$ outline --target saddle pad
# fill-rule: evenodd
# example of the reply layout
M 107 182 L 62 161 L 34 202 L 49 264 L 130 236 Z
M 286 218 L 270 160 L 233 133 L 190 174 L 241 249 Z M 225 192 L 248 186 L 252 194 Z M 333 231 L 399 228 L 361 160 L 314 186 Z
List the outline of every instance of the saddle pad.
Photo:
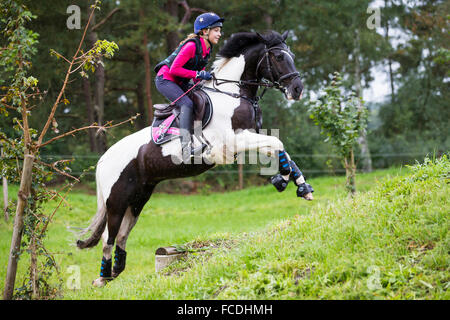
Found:
M 174 113 L 166 119 L 161 119 L 155 118 L 152 124 L 152 129 L 151 131 L 152 135 L 152 139 L 155 144 L 159 145 L 172 140 L 179 137 L 180 133 L 179 128 L 171 125 L 174 123 L 175 117 Z
M 180 133 L 178 121 L 176 121 L 177 115 L 178 117 L 178 112 L 175 111 L 175 113 L 164 119 L 162 119 L 155 117 L 152 124 L 152 128 L 151 132 L 152 136 L 152 139 L 155 144 L 160 145 L 180 137 Z M 212 112 L 211 101 L 208 95 L 204 95 L 207 97 L 207 101 L 202 119 L 202 128 L 205 128 L 209 123 L 212 117 Z

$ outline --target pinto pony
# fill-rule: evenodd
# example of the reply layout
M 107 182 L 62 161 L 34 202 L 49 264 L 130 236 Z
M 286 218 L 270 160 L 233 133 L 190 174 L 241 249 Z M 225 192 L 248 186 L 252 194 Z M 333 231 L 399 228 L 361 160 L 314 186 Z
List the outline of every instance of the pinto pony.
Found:
M 260 86 L 275 87 L 284 92 L 287 99 L 300 100 L 303 89 L 303 84 L 295 67 L 293 56 L 285 42 L 288 33 L 279 34 L 273 30 L 263 35 L 251 32 L 233 34 L 218 54 L 220 58 L 213 63 L 214 80 L 206 81 L 203 88 L 211 101 L 212 115 L 207 125 L 202 131 L 203 139 L 208 142 L 208 148 L 200 155 L 204 161 L 192 164 L 173 160 L 182 158 L 180 139 L 174 139 L 158 146 L 152 139 L 152 128 L 148 127 L 123 138 L 108 149 L 98 162 L 96 172 L 97 196 L 97 212 L 88 228 L 83 233 L 92 232 L 87 240 L 78 240 L 77 245 L 79 249 L 89 248 L 97 245 L 101 237 L 103 242 L 103 254 L 100 277 L 92 283 L 96 286 L 103 286 L 106 282 L 115 278 L 124 270 L 126 259 L 126 241 L 144 206 L 148 201 L 156 185 L 163 180 L 192 176 L 200 174 L 216 165 L 230 162 L 238 153 L 252 150 L 278 160 L 280 173 L 271 179 L 278 191 L 283 191 L 290 179 L 298 186 L 297 195 L 311 201 L 313 189 L 305 181 L 303 175 L 284 149 L 283 144 L 278 138 L 257 133 L 261 122 L 257 93 Z M 114 265 L 112 267 L 112 251 L 116 242 Z M 194 141 L 194 146 L 202 145 L 200 141 Z

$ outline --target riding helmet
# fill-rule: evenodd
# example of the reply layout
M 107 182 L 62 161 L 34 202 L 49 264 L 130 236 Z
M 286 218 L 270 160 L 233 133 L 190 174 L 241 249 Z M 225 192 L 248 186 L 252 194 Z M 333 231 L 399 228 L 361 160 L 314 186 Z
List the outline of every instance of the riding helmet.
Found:
M 198 34 L 201 30 L 207 28 L 222 27 L 222 23 L 223 23 L 225 19 L 220 17 L 216 14 L 212 12 L 208 12 L 210 13 L 205 13 L 198 16 L 195 21 L 194 24 L 194 33 Z

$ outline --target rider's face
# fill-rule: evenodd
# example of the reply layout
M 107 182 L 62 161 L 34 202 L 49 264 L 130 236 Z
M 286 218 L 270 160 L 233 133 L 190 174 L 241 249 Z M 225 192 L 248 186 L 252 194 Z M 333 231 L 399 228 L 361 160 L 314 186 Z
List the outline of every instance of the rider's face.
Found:
M 211 29 L 209 29 L 208 39 L 211 43 L 215 45 L 216 44 L 219 42 L 221 35 L 221 27 L 215 27 Z

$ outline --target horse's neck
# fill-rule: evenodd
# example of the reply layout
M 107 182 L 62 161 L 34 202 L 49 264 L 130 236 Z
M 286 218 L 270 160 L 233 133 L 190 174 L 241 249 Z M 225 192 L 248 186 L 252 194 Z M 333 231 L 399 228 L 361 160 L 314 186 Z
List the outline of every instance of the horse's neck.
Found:
M 216 78 L 236 81 L 240 80 L 244 72 L 245 68 L 245 60 L 243 55 L 239 56 L 228 59 L 223 58 L 216 61 L 213 66 L 213 70 Z M 221 90 L 239 91 L 239 87 L 233 83 L 225 83 L 217 87 Z M 212 80 L 206 83 L 206 87 L 213 87 Z
M 254 70 L 250 65 L 246 65 L 244 56 L 240 55 L 239 57 L 235 57 L 228 59 L 223 58 L 215 61 L 213 65 L 213 70 L 216 78 L 220 79 L 237 81 L 242 80 L 255 80 Z M 257 92 L 258 87 L 250 85 L 248 86 L 244 85 L 239 87 L 234 83 L 224 83 L 216 86 L 219 90 L 243 94 L 249 98 L 254 98 Z M 213 87 L 212 80 L 206 83 L 206 87 Z

